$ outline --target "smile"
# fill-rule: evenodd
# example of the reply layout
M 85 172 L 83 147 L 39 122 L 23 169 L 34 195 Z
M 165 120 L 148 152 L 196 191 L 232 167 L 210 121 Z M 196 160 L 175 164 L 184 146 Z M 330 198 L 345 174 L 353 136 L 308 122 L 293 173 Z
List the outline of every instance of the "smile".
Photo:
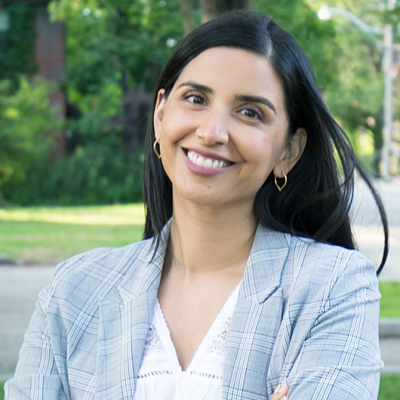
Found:
M 194 152 L 189 150 L 187 153 L 187 156 L 190 161 L 200 167 L 211 168 L 221 168 L 226 167 L 230 165 L 230 163 L 223 161 L 211 158 L 205 157 Z

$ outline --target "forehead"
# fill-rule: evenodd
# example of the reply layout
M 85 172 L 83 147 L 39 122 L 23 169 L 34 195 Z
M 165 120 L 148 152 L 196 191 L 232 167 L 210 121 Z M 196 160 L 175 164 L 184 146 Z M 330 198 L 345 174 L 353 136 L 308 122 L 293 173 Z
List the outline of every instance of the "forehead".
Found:
M 215 47 L 204 51 L 186 65 L 174 86 L 177 87 L 184 82 L 188 81 L 192 81 L 206 85 L 215 90 L 219 89 L 237 94 L 249 94 L 263 96 L 267 96 L 283 106 L 284 94 L 280 78 L 268 60 L 264 57 L 255 53 L 241 49 L 237 49 L 226 47 Z

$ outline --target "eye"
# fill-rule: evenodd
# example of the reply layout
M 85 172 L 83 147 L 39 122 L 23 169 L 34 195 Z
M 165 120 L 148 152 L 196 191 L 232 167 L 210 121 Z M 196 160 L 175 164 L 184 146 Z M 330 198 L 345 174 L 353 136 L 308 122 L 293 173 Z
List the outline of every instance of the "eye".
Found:
M 259 111 L 249 108 L 245 108 L 241 110 L 240 109 L 240 114 L 244 116 L 249 119 L 256 120 L 263 120 L 262 115 Z
M 186 100 L 191 103 L 197 105 L 204 105 L 206 102 L 203 97 L 197 94 L 189 94 L 185 96 L 185 100 Z

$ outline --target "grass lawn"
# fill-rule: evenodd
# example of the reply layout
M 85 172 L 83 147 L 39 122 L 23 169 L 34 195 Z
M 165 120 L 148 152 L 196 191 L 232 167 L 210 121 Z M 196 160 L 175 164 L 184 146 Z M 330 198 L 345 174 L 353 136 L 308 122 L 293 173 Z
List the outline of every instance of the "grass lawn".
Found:
M 381 317 L 400 317 L 400 282 L 380 282 L 380 289 L 382 296 L 380 304 L 381 309 L 380 314 Z M 400 391 L 399 393 L 399 399 L 400 397 Z
M 381 377 L 380 390 L 378 400 L 398 400 L 400 391 L 400 375 L 382 375 Z M 0 382 L 0 400 L 3 400 L 4 398 L 3 386 L 4 382 Z
M 54 264 L 72 255 L 92 248 L 104 246 L 120 246 L 140 240 L 143 232 L 144 215 L 142 204 L 127 205 L 78 207 L 62 207 L 48 208 L 42 207 L 6 209 L 0 209 L 0 254 L 10 257 L 18 263 L 31 264 Z
M 379 395 L 378 400 L 395 400 L 399 399 L 400 387 L 400 375 L 382 375 L 381 378 Z

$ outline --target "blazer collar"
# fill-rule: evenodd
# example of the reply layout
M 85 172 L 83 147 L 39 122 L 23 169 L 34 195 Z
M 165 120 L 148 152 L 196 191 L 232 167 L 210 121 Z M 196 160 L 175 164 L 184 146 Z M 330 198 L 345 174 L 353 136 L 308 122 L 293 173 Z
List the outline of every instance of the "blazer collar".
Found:
M 118 288 L 121 296 L 125 300 L 131 300 L 150 290 L 154 290 L 158 291 L 163 266 L 170 234 L 171 226 L 171 218 L 164 227 L 160 234 L 160 239 L 157 249 L 152 238 L 146 240 L 142 249 L 136 259 L 132 260 L 132 264 L 128 271 L 126 276 Z
M 240 293 L 243 297 L 259 303 L 263 302 L 280 286 L 283 269 L 284 264 L 288 255 L 291 239 L 291 235 L 270 230 L 259 224 L 258 225 L 252 247 L 244 273 Z
M 236 307 L 231 323 L 225 357 L 222 387 L 222 399 L 227 400 L 235 400 L 255 398 L 269 398 L 272 392 L 271 379 L 273 372 L 269 367 L 273 354 L 273 350 L 280 327 L 283 313 L 283 293 L 281 283 L 285 262 L 288 256 L 291 236 L 286 234 L 271 231 L 259 225 L 257 229 L 251 252 L 246 266 Z

